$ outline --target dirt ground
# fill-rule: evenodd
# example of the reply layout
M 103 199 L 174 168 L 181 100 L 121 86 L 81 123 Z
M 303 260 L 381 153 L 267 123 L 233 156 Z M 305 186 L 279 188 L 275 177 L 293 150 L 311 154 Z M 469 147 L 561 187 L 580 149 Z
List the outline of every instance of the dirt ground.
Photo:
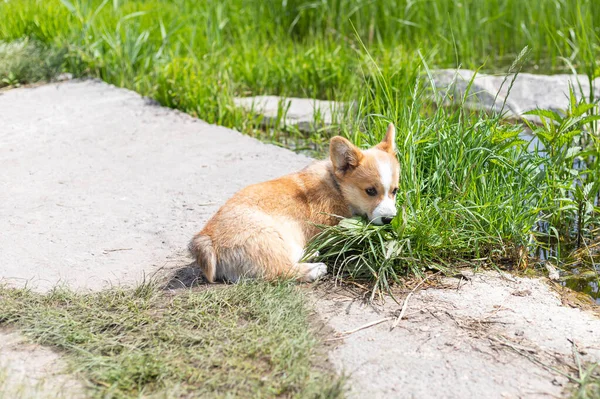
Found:
M 465 271 L 466 279 L 445 278 L 440 286 L 416 292 L 404 307 L 406 293 L 397 296 L 399 304 L 388 298 L 384 305 L 367 306 L 357 296 L 356 289 L 332 287 L 329 282 L 316 291 L 314 304 L 319 315 L 336 331 L 328 340 L 331 346 L 329 358 L 338 370 L 350 377 L 351 397 L 452 398 L 542 398 L 568 396 L 568 379 L 559 372 L 577 377 L 574 349 L 583 362 L 600 362 L 600 319 L 592 313 L 562 305 L 560 297 L 543 280 L 514 277 L 493 272 L 475 274 Z M 396 322 L 404 306 L 403 318 Z M 382 322 L 368 327 L 372 322 Z
M 50 399 L 61 398 L 83 398 L 84 387 L 76 377 L 67 373 L 67 366 L 58 354 L 47 348 L 28 342 L 18 333 L 6 330 L 0 330 L 0 398 L 46 398 Z
M 94 80 L 11 90 L 0 93 L 0 166 L 0 230 L 9 234 L 0 234 L 0 282 L 44 291 L 60 283 L 82 290 L 97 290 L 113 284 L 131 285 L 158 271 L 178 269 L 190 272 L 186 246 L 190 238 L 231 194 L 250 183 L 266 180 L 299 169 L 311 161 L 307 158 L 153 104 L 136 94 Z M 389 330 L 403 307 L 390 300 L 383 306 L 363 306 L 355 291 L 324 284 L 317 285 L 312 296 L 316 312 L 327 324 L 329 358 L 339 372 L 347 375 L 352 397 L 449 398 L 565 397 L 566 378 L 551 368 L 573 375 L 574 348 L 585 361 L 600 361 L 600 320 L 590 313 L 562 305 L 559 296 L 542 280 L 501 277 L 496 273 L 467 275 L 468 279 L 445 279 L 443 288 L 429 288 L 412 295 L 396 328 Z M 54 380 L 57 387 L 65 383 L 64 375 L 56 374 L 61 360 L 57 354 L 23 342 L 14 332 L 0 331 L 0 377 L 3 369 L 21 389 L 36 389 L 40 381 Z M 62 391 L 66 397 L 77 397 L 81 390 Z M 351 332 L 381 319 L 381 323 Z M 24 381 L 18 375 L 37 376 Z M 48 361 L 57 366 L 47 370 Z

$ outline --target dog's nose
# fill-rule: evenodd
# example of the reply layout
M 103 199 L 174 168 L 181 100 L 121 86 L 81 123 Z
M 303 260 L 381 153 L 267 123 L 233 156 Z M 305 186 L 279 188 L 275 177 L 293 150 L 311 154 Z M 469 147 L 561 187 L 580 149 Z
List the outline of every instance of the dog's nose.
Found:
M 392 222 L 393 218 L 394 217 L 382 217 L 381 219 L 383 224 L 390 224 Z

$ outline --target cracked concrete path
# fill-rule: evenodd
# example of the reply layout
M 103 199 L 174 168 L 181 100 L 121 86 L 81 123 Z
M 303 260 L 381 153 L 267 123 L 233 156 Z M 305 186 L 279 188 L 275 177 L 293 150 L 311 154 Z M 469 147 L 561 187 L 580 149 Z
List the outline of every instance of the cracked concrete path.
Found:
M 298 169 L 309 163 L 310 159 L 271 145 L 267 145 L 229 129 L 208 124 L 177 111 L 154 105 L 133 92 L 96 81 L 72 82 L 11 90 L 0 94 L 0 225 L 1 281 L 18 286 L 30 285 L 44 291 L 61 282 L 77 289 L 99 289 L 111 284 L 133 284 L 162 267 L 174 267 L 189 261 L 186 255 L 187 242 L 226 199 L 236 191 L 249 184 L 270 179 Z

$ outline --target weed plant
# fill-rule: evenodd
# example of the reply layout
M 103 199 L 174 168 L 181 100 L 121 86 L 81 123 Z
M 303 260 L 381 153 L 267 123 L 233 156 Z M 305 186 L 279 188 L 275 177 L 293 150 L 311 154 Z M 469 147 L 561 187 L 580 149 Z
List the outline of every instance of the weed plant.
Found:
M 9 42 L 0 42 L 0 88 L 7 86 L 17 87 L 25 83 L 34 83 L 40 81 L 46 81 L 50 80 L 60 73 L 63 65 L 65 52 L 59 49 L 44 47 L 25 38 Z

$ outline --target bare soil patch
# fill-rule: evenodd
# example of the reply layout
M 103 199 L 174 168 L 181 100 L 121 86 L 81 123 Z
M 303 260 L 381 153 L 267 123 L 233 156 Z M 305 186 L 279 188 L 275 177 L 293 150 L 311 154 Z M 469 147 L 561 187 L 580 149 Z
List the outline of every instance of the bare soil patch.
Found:
M 21 335 L 13 331 L 2 329 L 0 333 L 0 398 L 81 398 L 85 397 L 85 385 L 75 376 L 67 372 L 67 366 L 60 355 L 48 348 L 30 342 Z

